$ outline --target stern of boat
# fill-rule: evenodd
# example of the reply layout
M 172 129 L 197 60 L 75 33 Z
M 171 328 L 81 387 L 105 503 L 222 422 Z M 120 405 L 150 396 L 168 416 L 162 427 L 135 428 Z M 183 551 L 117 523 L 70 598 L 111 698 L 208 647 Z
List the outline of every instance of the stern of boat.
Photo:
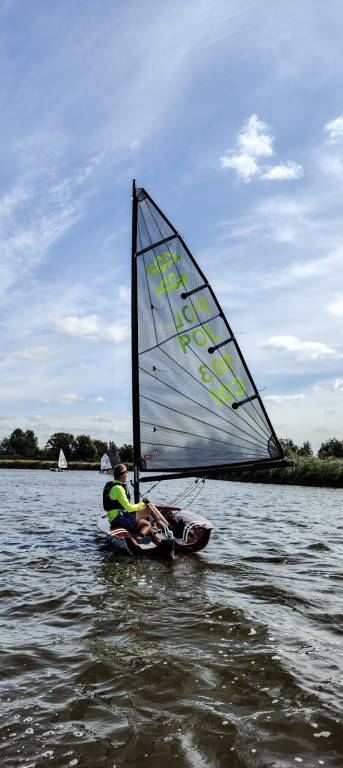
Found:
M 174 548 L 175 554 L 192 554 L 200 551 L 205 548 L 209 540 L 212 531 L 215 527 L 210 521 L 203 516 L 184 509 L 157 505 L 158 508 L 167 520 L 170 527 L 173 532 L 174 540 Z

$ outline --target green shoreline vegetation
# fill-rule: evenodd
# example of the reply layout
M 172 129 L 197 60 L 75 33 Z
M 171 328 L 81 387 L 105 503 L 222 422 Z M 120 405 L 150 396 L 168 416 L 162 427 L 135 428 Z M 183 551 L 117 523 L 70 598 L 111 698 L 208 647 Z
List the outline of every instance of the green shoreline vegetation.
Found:
M 70 467 L 75 469 L 86 468 L 81 465 L 93 465 L 87 468 L 100 469 L 100 462 L 103 455 L 108 453 L 108 444 L 102 441 L 83 434 L 76 437 L 69 433 L 62 432 L 54 433 L 48 440 L 43 449 L 38 447 L 38 438 L 32 430 L 24 431 L 17 427 L 10 435 L 0 440 L 0 466 L 10 466 L 9 461 L 14 466 L 13 462 L 19 462 L 18 466 L 22 466 L 21 462 L 26 461 L 34 467 L 43 469 L 56 467 L 60 451 L 62 450 Z M 122 462 L 133 461 L 133 447 L 125 444 L 119 449 Z
M 249 470 L 238 472 L 234 471 L 226 474 L 218 475 L 218 479 L 227 480 L 233 482 L 242 482 L 287 485 L 297 485 L 317 487 L 338 488 L 343 488 L 343 459 L 322 459 L 314 457 L 308 458 L 293 458 L 293 466 L 270 469 Z
M 293 461 L 292 466 L 269 469 L 259 469 L 233 470 L 225 473 L 209 474 L 207 477 L 236 482 L 296 485 L 337 488 L 343 488 L 343 440 L 332 438 L 321 444 L 317 456 L 314 456 L 310 443 L 306 441 L 300 448 L 290 439 L 280 440 L 285 456 Z M 65 453 L 69 470 L 100 471 L 100 460 L 102 455 L 108 452 L 108 447 L 105 442 L 92 438 L 88 435 L 80 435 L 76 437 L 68 433 L 56 433 L 50 437 L 43 449 L 38 448 L 38 440 L 32 430 L 23 431 L 17 427 L 11 435 L 0 440 L 0 468 L 17 469 L 33 469 L 48 470 L 56 468 L 60 448 Z M 133 468 L 133 446 L 125 444 L 118 449 L 121 459 L 131 472 Z
M 234 471 L 227 473 L 215 475 L 209 474 L 208 478 L 237 482 L 270 484 L 287 485 L 299 485 L 316 487 L 343 488 L 343 459 L 319 459 L 315 457 L 294 459 L 293 466 L 266 470 L 260 469 L 256 470 Z M 50 470 L 50 468 L 57 468 L 57 462 L 28 459 L 0 459 L 0 469 L 27 469 Z M 100 471 L 100 462 L 95 463 L 78 461 L 68 463 L 68 470 L 89 471 Z M 130 462 L 125 463 L 131 472 L 134 465 Z

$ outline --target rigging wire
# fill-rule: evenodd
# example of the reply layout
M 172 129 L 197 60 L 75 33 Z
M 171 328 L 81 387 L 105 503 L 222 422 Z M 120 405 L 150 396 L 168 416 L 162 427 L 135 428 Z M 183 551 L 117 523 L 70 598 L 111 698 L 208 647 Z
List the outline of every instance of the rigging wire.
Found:
M 187 507 L 190 507 L 198 497 L 204 489 L 205 482 L 206 478 L 197 478 L 191 482 L 191 483 L 172 500 L 160 506 L 173 507 L 179 505 L 183 502 L 190 496 L 194 493 L 195 494 L 191 500 L 187 501 Z M 151 493 L 161 481 L 159 480 L 147 490 L 145 496 L 149 497 Z M 133 481 L 131 480 L 131 485 L 134 486 Z M 197 488 L 198 483 L 200 483 L 199 487 Z M 142 496 L 141 492 L 140 494 L 141 498 Z
M 191 506 L 198 497 L 203 490 L 205 482 L 205 478 L 198 478 L 193 480 L 191 484 L 165 506 L 175 506 L 183 501 L 195 492 L 194 498 L 187 502 L 187 506 Z M 198 489 L 195 488 L 199 482 L 200 485 Z

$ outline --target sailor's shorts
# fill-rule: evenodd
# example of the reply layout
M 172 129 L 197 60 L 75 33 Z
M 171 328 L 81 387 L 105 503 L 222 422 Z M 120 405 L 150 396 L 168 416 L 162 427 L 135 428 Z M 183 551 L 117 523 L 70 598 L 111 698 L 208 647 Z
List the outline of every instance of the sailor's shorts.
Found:
M 110 526 L 111 530 L 115 528 L 122 527 L 126 529 L 130 532 L 133 532 L 136 527 L 136 512 L 128 512 L 125 510 L 122 511 L 121 510 L 112 522 L 111 522 Z

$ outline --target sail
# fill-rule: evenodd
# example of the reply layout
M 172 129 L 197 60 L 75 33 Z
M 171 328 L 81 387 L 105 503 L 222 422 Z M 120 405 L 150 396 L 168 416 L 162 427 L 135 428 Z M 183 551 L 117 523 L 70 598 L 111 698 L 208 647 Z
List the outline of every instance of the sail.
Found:
M 110 443 L 109 441 L 109 458 L 111 467 L 114 469 L 116 465 L 121 463 L 121 461 L 119 453 L 117 447 L 115 443 L 111 441 Z
M 65 469 L 68 468 L 66 458 L 61 448 L 60 450 L 58 463 L 58 467 L 61 469 Z
M 235 337 L 210 285 L 180 235 L 144 190 L 134 188 L 133 241 L 133 371 L 134 427 L 135 453 L 140 457 L 140 469 L 166 472 L 265 463 L 283 458 L 283 453 Z
M 101 458 L 101 469 L 102 471 L 106 470 L 110 470 L 112 469 L 111 464 L 109 458 L 107 454 L 104 454 Z

